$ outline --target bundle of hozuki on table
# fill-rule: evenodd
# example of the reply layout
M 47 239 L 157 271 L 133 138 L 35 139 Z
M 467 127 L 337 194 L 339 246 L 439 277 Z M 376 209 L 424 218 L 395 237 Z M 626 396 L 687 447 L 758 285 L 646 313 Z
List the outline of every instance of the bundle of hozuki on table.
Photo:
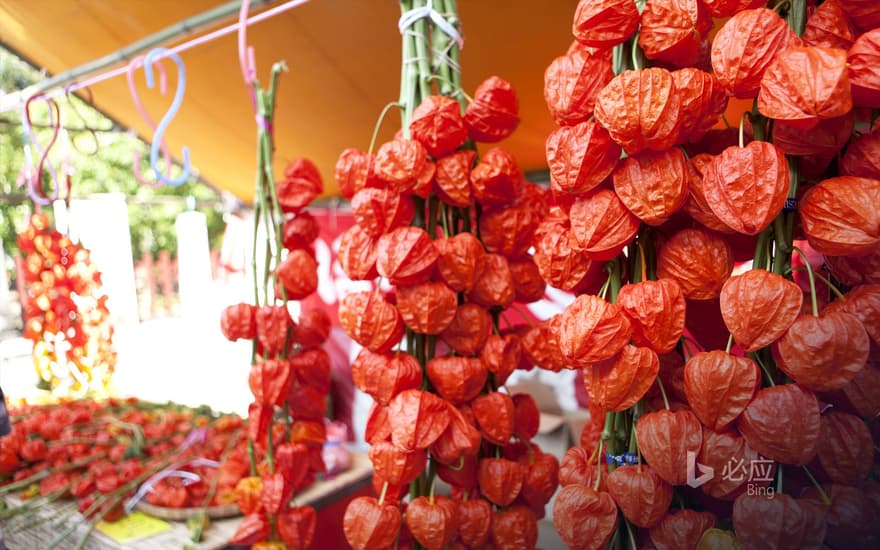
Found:
M 342 151 L 335 173 L 342 195 L 350 199 L 357 223 L 342 236 L 338 258 L 349 278 L 375 282 L 373 289 L 346 295 L 338 307 L 341 326 L 363 348 L 352 366 L 354 383 L 376 400 L 365 429 L 378 497 L 359 497 L 348 506 L 344 520 L 345 536 L 354 549 L 397 548 L 533 548 L 537 540 L 537 521 L 556 488 L 558 461 L 529 441 L 537 432 L 540 416 L 532 396 L 498 391 L 523 357 L 520 337 L 499 328 L 500 314 L 516 301 L 527 303 L 542 298 L 545 286 L 528 249 L 539 220 L 545 215 L 544 191 L 526 181 L 514 158 L 501 146 L 478 151 L 476 143 L 493 143 L 508 137 L 518 125 L 518 101 L 511 84 L 496 76 L 485 81 L 468 98 L 461 88 L 457 61 L 459 48 L 454 0 L 433 3 L 444 23 L 412 16 L 427 3 L 402 1 L 404 76 L 401 86 L 402 129 L 394 139 L 366 152 L 353 149 Z M 451 497 L 434 492 L 436 476 L 452 486 Z
M 634 548 L 876 548 L 880 541 L 880 494 L 875 463 L 880 405 L 880 352 L 880 131 L 875 123 L 880 102 L 880 2 L 864 0 L 783 1 L 768 8 L 761 0 L 582 0 L 574 13 L 572 47 L 545 70 L 545 97 L 559 128 L 548 137 L 546 151 L 556 203 L 537 231 L 535 259 L 548 284 L 580 294 L 564 312 L 539 327 L 547 344 L 543 368 L 582 368 L 593 416 L 580 441 L 562 460 L 553 520 L 562 538 L 571 548 L 604 548 L 607 543 Z M 609 276 L 598 296 L 581 292 L 583 277 L 604 270 Z
M 236 485 L 236 500 L 245 516 L 232 539 L 231 544 L 254 544 L 253 548 L 308 549 L 314 536 L 316 518 L 314 508 L 294 505 L 294 495 L 313 482 L 316 474 L 325 471 L 322 452 L 326 436 L 324 417 L 331 383 L 330 357 L 321 346 L 329 336 L 330 320 L 321 309 L 302 310 L 295 323 L 287 307 L 290 302 L 304 299 L 318 289 L 318 268 L 312 244 L 320 232 L 317 222 L 305 209 L 323 190 L 321 178 L 315 165 L 306 159 L 293 160 L 285 170 L 283 180 L 274 182 L 272 166 L 273 148 L 271 130 L 277 79 L 283 66 L 277 63 L 273 68 L 271 85 L 267 92 L 258 89 L 259 148 L 257 184 L 254 209 L 254 303 L 242 303 L 227 307 L 222 313 L 221 328 L 227 339 L 253 339 L 252 363 L 248 383 L 254 397 L 248 416 L 248 456 L 242 458 L 242 464 L 249 464 L 250 474 Z M 265 235 L 265 260 L 258 266 L 259 249 L 256 235 Z

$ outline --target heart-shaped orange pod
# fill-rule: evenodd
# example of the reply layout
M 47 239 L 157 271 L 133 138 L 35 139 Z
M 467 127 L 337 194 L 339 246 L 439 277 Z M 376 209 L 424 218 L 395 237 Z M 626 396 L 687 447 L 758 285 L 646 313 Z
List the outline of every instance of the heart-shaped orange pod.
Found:
M 515 408 L 514 425 L 514 433 L 522 439 L 529 440 L 536 436 L 538 432 L 540 421 L 540 412 L 534 399 L 531 395 L 524 393 L 519 393 L 512 396 Z
M 857 33 L 852 23 L 837 0 L 828 0 L 823 3 L 808 17 L 802 37 L 805 45 L 810 46 L 819 46 L 849 50 L 857 37 Z
M 471 233 L 464 232 L 449 238 L 439 239 L 434 243 L 439 255 L 436 266 L 438 274 L 449 287 L 457 292 L 469 291 L 473 287 L 476 280 L 476 269 L 479 259 L 485 255 L 485 251 L 480 241 Z
M 880 414 L 880 369 L 876 368 L 876 363 L 870 363 L 856 375 L 852 381 L 841 389 L 842 397 L 833 399 L 835 404 L 842 401 L 843 406 L 848 406 L 862 418 L 868 419 Z M 830 400 L 832 396 L 824 396 Z
M 481 306 L 469 303 L 459 306 L 451 323 L 441 334 L 441 338 L 454 350 L 459 354 L 469 356 L 478 354 L 483 347 L 491 331 L 492 321 L 490 314 Z
M 286 396 L 286 400 L 290 405 L 291 415 L 296 419 L 322 420 L 326 413 L 327 407 L 327 403 L 326 394 L 318 391 L 314 388 L 302 385 L 294 384 Z
M 813 518 L 809 516 L 815 513 L 811 508 L 802 506 L 800 502 L 789 495 L 779 492 L 771 498 L 761 495 L 753 495 L 745 494 L 738 497 L 734 503 L 732 518 L 738 541 L 746 548 L 767 548 L 791 550 L 806 548 L 821 548 L 825 535 L 824 521 L 819 522 L 819 528 L 815 528 Z
M 719 219 L 737 232 L 749 235 L 756 235 L 765 229 L 782 210 L 790 187 L 790 177 L 788 165 L 784 155 L 779 148 L 768 142 L 752 141 L 744 147 L 733 146 L 726 149 L 707 166 L 704 172 L 702 189 L 708 205 Z
M 649 68 L 635 71 L 626 71 L 618 75 L 600 91 L 596 101 L 595 114 L 596 120 L 607 129 L 612 138 L 621 146 L 628 155 L 633 155 L 645 149 L 660 151 L 670 148 L 678 141 L 681 124 L 680 114 L 681 98 L 670 72 L 661 68 Z
M 764 388 L 759 391 L 738 420 L 737 427 L 750 446 L 763 456 L 787 464 L 807 464 L 816 454 L 820 432 L 819 404 L 814 394 L 798 384 L 786 384 Z M 779 426 L 786 426 L 785 432 L 780 430 Z
M 314 538 L 317 516 L 314 508 L 307 506 L 288 508 L 282 511 L 277 520 L 277 526 L 279 535 L 289 549 L 305 549 L 311 547 Z
M 841 388 L 851 381 L 865 365 L 868 359 L 870 343 L 867 333 L 858 318 L 846 312 L 829 311 L 817 316 L 806 314 L 799 315 L 774 349 L 778 366 L 795 381 L 814 391 L 828 391 Z
M 561 314 L 557 314 L 549 319 L 541 322 L 530 328 L 521 339 L 522 348 L 524 359 L 531 365 L 556 372 L 565 368 L 572 368 L 569 362 L 562 354 L 559 342 L 558 321 Z
M 735 356 L 720 350 L 701 352 L 690 357 L 685 365 L 684 376 L 685 390 L 689 405 L 702 424 L 707 427 L 720 432 L 736 420 L 749 403 L 759 385 L 760 373 L 758 365 L 751 358 Z
M 709 205 L 703 187 L 703 175 L 714 157 L 706 153 L 701 153 L 690 158 L 688 162 L 689 174 L 689 197 L 682 209 L 695 220 L 707 228 L 722 233 L 734 233 L 734 230 L 729 227 L 716 216 Z
M 591 402 L 605 411 L 623 411 L 631 407 L 643 397 L 653 383 L 659 371 L 659 360 L 657 354 L 649 348 L 627 344 L 622 348 L 621 352 L 612 358 L 584 368 L 584 384 Z
M 872 179 L 880 179 L 880 130 L 875 129 L 874 131 L 857 136 L 850 142 L 840 163 L 840 175 L 854 176 Z
M 388 415 L 388 410 L 386 406 L 382 406 L 374 403 L 369 413 L 365 428 L 365 439 L 368 443 L 373 444 L 379 441 L 390 441 L 391 432 L 390 421 Z
M 434 190 L 439 198 L 445 203 L 457 207 L 466 207 L 471 205 L 470 172 L 477 154 L 470 150 L 461 150 L 437 159 L 434 183 Z
M 562 355 L 572 364 L 579 367 L 585 367 L 612 357 L 622 349 L 631 336 L 631 324 L 626 316 L 622 315 L 619 307 L 597 296 L 589 295 L 581 295 L 564 310 L 559 319 L 559 344 Z
M 667 353 L 676 346 L 684 330 L 686 303 L 681 288 L 676 281 L 669 279 L 660 279 L 656 281 L 648 280 L 637 283 L 624 285 L 620 289 L 616 303 L 632 322 L 632 340 L 636 345 L 648 347 L 659 354 Z
M 855 123 L 854 112 L 849 113 L 835 118 L 820 119 L 814 127 L 806 131 L 793 124 L 781 121 L 774 122 L 773 130 L 773 141 L 785 154 L 798 156 L 821 155 L 836 155 L 847 143 L 852 136 Z
M 374 469 L 374 474 L 391 485 L 405 485 L 417 478 L 424 470 L 427 463 L 427 453 L 423 450 L 407 451 L 396 446 L 390 442 L 381 441 L 370 446 L 369 457 Z
M 829 478 L 835 483 L 857 486 L 866 479 L 872 467 L 874 454 L 871 433 L 863 421 L 858 416 L 832 410 L 822 416 L 820 437 L 817 452 L 818 461 Z
M 397 307 L 406 326 L 417 333 L 436 335 L 447 329 L 453 321 L 457 310 L 457 298 L 455 292 L 442 282 L 428 282 L 426 283 L 398 287 L 395 292 Z
M 479 471 L 478 476 L 479 484 L 482 494 L 491 502 L 502 507 L 510 505 L 520 493 L 522 487 L 524 475 L 523 467 L 517 462 L 501 458 L 482 458 L 479 463 Z
M 703 0 L 703 3 L 713 18 L 727 18 L 741 11 L 748 9 L 752 9 L 762 7 L 767 3 L 762 0 Z
M 595 48 L 606 49 L 621 43 L 634 35 L 638 27 L 639 21 L 639 13 L 635 6 L 625 0 L 581 0 L 576 9 L 572 26 L 572 31 L 576 39 L 583 44 Z
M 875 206 L 880 203 L 880 180 L 876 180 L 849 176 L 842 176 L 824 180 L 808 190 L 801 200 L 799 212 L 804 231 L 810 244 L 816 251 L 829 256 L 862 256 L 874 253 L 880 248 L 880 211 Z
M 880 284 L 880 249 L 875 252 L 864 256 L 857 257 L 837 256 L 825 256 L 825 263 L 836 279 L 847 285 L 870 284 Z
M 291 355 L 288 360 L 291 366 L 292 372 L 297 384 L 311 387 L 322 393 L 329 393 L 332 381 L 331 368 L 331 361 L 328 353 L 323 348 L 309 348 L 301 349 L 296 353 Z
M 532 463 L 525 465 L 525 471 L 521 493 L 522 500 L 530 505 L 542 507 L 551 500 L 559 485 L 558 478 L 559 462 L 553 454 L 537 452 Z
M 764 7 L 740 11 L 728 20 L 716 34 L 712 44 L 711 55 L 711 63 L 715 75 L 728 95 L 744 99 L 757 98 L 764 73 L 779 53 L 792 46 L 799 45 L 800 41 L 785 21 L 775 12 Z
M 310 160 L 303 158 L 298 158 L 289 163 L 284 172 L 284 178 L 276 183 L 278 202 L 283 212 L 297 212 L 305 207 L 323 192 L 322 178 L 316 166 Z
M 392 398 L 403 390 L 417 388 L 421 385 L 422 379 L 421 367 L 416 359 L 410 354 L 403 352 L 380 354 L 374 353 L 367 349 L 362 349 L 352 364 L 352 375 L 355 386 L 371 396 L 381 405 L 387 405 Z
M 670 411 L 660 410 L 642 416 L 635 427 L 640 451 L 657 474 L 664 480 L 673 485 L 683 485 L 687 478 L 687 457 L 689 452 L 696 456 L 702 445 L 702 428 L 697 417 L 689 410 Z
M 343 520 L 343 531 L 347 542 L 356 550 L 368 550 L 391 547 L 397 538 L 401 525 L 401 514 L 396 505 L 389 503 L 380 505 L 374 497 L 361 496 L 354 499 L 347 505 Z
M 467 296 L 470 301 L 487 308 L 497 307 L 506 308 L 513 303 L 515 293 L 513 285 L 513 278 L 506 258 L 498 254 L 485 254 L 477 260 L 475 271 L 475 281 Z
M 546 140 L 546 155 L 551 177 L 563 191 L 574 194 L 586 193 L 601 184 L 613 171 L 620 157 L 621 148 L 611 137 L 606 129 L 594 121 L 587 121 L 571 126 L 562 126 L 551 133 Z
M 583 446 L 576 446 L 567 450 L 560 463 L 558 471 L 558 477 L 560 486 L 565 487 L 572 485 L 581 485 L 587 487 L 594 487 L 599 470 L 598 460 L 590 460 L 590 454 Z M 600 480 L 600 490 L 604 492 L 607 480 L 607 468 L 603 463 L 601 466 L 603 474 Z
M 437 357 L 429 360 L 426 366 L 426 373 L 433 386 L 442 397 L 453 403 L 461 403 L 469 401 L 478 395 L 485 384 L 488 372 L 485 366 L 479 358 L 469 358 L 458 356 L 450 356 L 448 357 Z
M 486 439 L 490 442 L 497 445 L 504 445 L 508 443 L 514 432 L 515 406 L 510 396 L 499 392 L 489 392 L 474 399 L 471 404 L 471 408 L 478 426 Z
M 797 284 L 777 274 L 761 269 L 753 269 L 731 277 L 724 283 L 719 297 L 722 317 L 735 342 L 741 346 L 748 352 L 756 351 L 776 341 L 784 335 L 800 313 L 803 302 L 803 294 Z
M 523 175 L 514 158 L 507 150 L 496 146 L 482 154 L 479 161 L 470 174 L 471 188 L 474 199 L 479 203 L 486 206 L 504 206 L 514 201 L 519 195 L 522 188 Z
M 255 315 L 256 334 L 257 340 L 264 353 L 274 354 L 280 351 L 284 346 L 289 331 L 294 334 L 295 326 L 286 307 L 280 306 L 265 305 L 256 308 Z
M 373 172 L 374 156 L 353 148 L 346 148 L 340 155 L 335 166 L 334 176 L 340 193 L 343 197 L 350 200 L 356 192 L 375 183 L 376 176 Z
M 679 284 L 686 298 L 697 300 L 711 300 L 719 295 L 723 284 L 729 277 L 733 269 L 733 258 L 731 248 L 723 238 L 705 229 L 699 228 L 688 228 L 680 231 L 672 236 L 659 250 L 657 261 L 657 275 L 661 278 L 671 278 Z
M 391 401 L 388 406 L 389 419 L 391 426 L 392 443 L 404 449 L 423 449 L 428 447 L 441 435 L 448 425 L 449 421 L 448 404 L 441 398 L 428 392 L 413 389 L 400 392 Z
M 434 443 L 430 448 L 432 458 L 441 463 L 457 467 L 463 455 L 473 455 L 479 450 L 481 439 L 480 433 L 469 419 L 456 407 L 449 406 L 450 421 L 448 427 Z
M 379 276 L 376 265 L 378 255 L 377 240 L 369 236 L 359 225 L 355 224 L 343 232 L 340 239 L 339 250 L 337 256 L 339 263 L 347 277 L 352 280 L 372 280 Z
M 531 205 L 520 201 L 502 208 L 492 208 L 484 210 L 479 221 L 481 238 L 488 252 L 500 254 L 510 258 L 518 258 L 527 257 L 532 238 L 540 221 L 539 215 Z
M 671 511 L 662 517 L 656 525 L 650 528 L 649 535 L 651 541 L 657 550 L 668 550 L 695 549 L 704 532 L 715 526 L 716 518 L 711 512 L 700 512 L 689 509 L 684 509 L 675 511 Z
M 476 453 L 469 455 L 464 455 L 454 463 L 447 465 L 439 462 L 437 469 L 438 477 L 453 487 L 453 492 L 457 488 L 476 492 L 478 485 L 477 475 L 478 467 L 478 458 Z
M 340 325 L 349 336 L 361 345 L 374 352 L 379 353 L 388 352 L 399 343 L 403 335 L 404 329 L 403 321 L 396 307 L 385 299 L 378 291 L 362 291 L 348 294 L 340 300 L 338 313 Z
M 654 59 L 673 66 L 682 67 L 696 64 L 700 59 L 701 41 L 712 27 L 712 18 L 700 0 L 653 0 L 646 4 L 641 16 L 641 22 L 638 43 L 648 59 Z
M 407 226 L 397 228 L 385 234 L 378 240 L 377 249 L 377 269 L 380 275 L 388 279 L 389 283 L 393 285 L 411 285 L 426 282 L 429 278 L 438 258 L 438 253 L 426 231 L 416 227 Z
M 633 214 L 648 225 L 657 226 L 666 222 L 670 216 L 681 209 L 688 197 L 689 174 L 686 158 L 680 149 L 673 148 L 662 151 L 644 151 L 636 155 L 627 157 L 620 162 L 613 174 L 614 189 L 620 199 Z
M 230 544 L 239 545 L 250 545 L 269 538 L 271 527 L 265 513 L 255 512 L 244 516 L 230 539 Z
M 864 489 L 838 484 L 826 484 L 823 491 L 831 501 L 830 507 L 824 504 L 825 500 L 813 486 L 804 490 L 804 498 L 800 502 L 802 508 L 806 507 L 808 501 L 814 501 L 817 505 L 810 510 L 814 513 L 825 511 L 824 522 L 810 522 L 816 531 L 820 531 L 823 526 L 827 529 L 824 539 L 827 545 L 833 548 L 853 546 L 854 541 L 867 543 L 856 547 L 871 548 L 872 538 L 876 536 L 877 516 L 876 499 L 872 500 L 869 493 Z
M 538 532 L 537 519 L 533 511 L 523 506 L 516 505 L 506 509 L 494 510 L 491 527 L 491 536 L 494 547 L 498 550 L 534 549 L 537 542 Z
M 284 248 L 291 250 L 309 247 L 319 235 L 320 231 L 320 227 L 315 217 L 308 212 L 301 212 L 295 216 L 285 219 L 282 226 L 282 241 Z
M 859 319 L 870 337 L 876 343 L 880 343 L 880 284 L 862 284 L 854 287 L 845 295 L 845 299 L 832 302 L 823 310 L 824 312 L 835 311 L 840 311 L 848 313 Z
M 302 300 L 317 290 L 318 286 L 318 265 L 314 258 L 306 251 L 302 249 L 297 249 L 289 252 L 276 269 L 276 276 L 286 292 L 287 300 Z
M 406 514 L 406 524 L 416 541 L 429 550 L 441 550 L 451 543 L 458 531 L 458 522 L 457 503 L 447 497 L 441 496 L 428 497 L 422 496 L 412 500 L 407 507 Z
M 222 311 L 221 318 L 221 331 L 226 338 L 231 341 L 236 341 L 240 339 L 252 339 L 256 337 L 256 306 L 245 303 L 240 303 L 234 305 L 228 306 Z
M 571 235 L 574 239 L 573 246 L 584 252 L 593 260 L 604 261 L 612 259 L 619 254 L 622 249 L 633 240 L 638 230 L 639 220 L 627 208 L 615 192 L 609 189 L 601 189 L 579 197 L 572 205 L 570 211 Z
M 880 10 L 876 4 L 870 0 L 845 0 L 840 2 L 841 9 L 844 11 L 857 30 L 865 32 L 880 26 Z
M 728 98 L 720 84 L 713 74 L 693 67 L 687 67 L 672 72 L 672 77 L 681 99 L 680 113 L 681 125 L 679 142 L 691 143 L 699 141 L 717 122 L 728 106 Z
M 572 550 L 586 550 L 604 548 L 617 528 L 618 511 L 615 502 L 607 492 L 597 492 L 583 485 L 570 485 L 561 489 L 556 496 L 553 508 L 553 524 L 562 541 Z
M 542 277 L 538 268 L 532 257 L 523 258 L 525 259 L 509 261 L 509 266 L 513 279 L 514 287 L 515 301 L 524 304 L 532 303 L 540 300 L 544 298 L 546 287 L 546 283 Z
M 297 320 L 298 324 L 296 334 L 296 341 L 303 347 L 310 348 L 320 346 L 326 341 L 329 336 L 331 328 L 331 321 L 328 315 L 323 309 L 317 308 L 304 308 L 301 312 Z
M 634 466 L 630 465 L 617 468 L 609 475 L 607 480 L 608 494 L 612 497 L 628 520 L 638 527 L 649 528 L 657 524 L 666 513 L 672 500 L 673 488 L 652 470 L 649 465 L 642 465 Z
M 496 384 L 503 385 L 519 364 L 523 353 L 521 340 L 517 335 L 513 334 L 500 335 L 490 334 L 479 352 L 480 357 L 488 370 L 495 375 Z
M 540 224 L 535 236 L 534 244 L 535 250 L 533 258 L 543 279 L 550 285 L 556 288 L 564 290 L 570 290 L 577 286 L 586 275 L 589 270 L 591 263 L 587 252 L 577 248 L 577 244 L 570 230 L 570 224 L 566 220 L 546 220 Z
M 474 141 L 488 143 L 500 141 L 512 134 L 519 124 L 519 104 L 516 92 L 511 83 L 504 79 L 497 76 L 491 76 L 480 84 L 475 90 L 472 100 L 468 103 L 464 115 L 464 119 L 467 126 L 468 134 Z
M 487 540 L 489 535 L 492 518 L 492 510 L 488 502 L 482 499 L 469 499 L 462 501 L 457 501 L 456 505 L 458 509 L 458 536 L 461 542 L 470 548 L 479 548 L 483 547 Z
M 251 366 L 248 379 L 248 383 L 255 400 L 258 404 L 269 406 L 276 405 L 280 406 L 286 398 L 293 380 L 290 363 L 285 359 L 274 360 L 270 359 L 258 362 Z
M 565 55 L 555 58 L 546 69 L 544 75 L 544 97 L 549 111 L 555 122 L 561 126 L 570 126 L 586 121 L 593 113 L 596 97 L 601 89 L 614 78 L 610 50 L 594 50 L 575 41 Z
M 394 228 L 410 224 L 414 214 L 414 207 L 411 198 L 387 187 L 382 189 L 376 188 L 365 188 L 357 192 L 351 199 L 351 207 L 356 223 L 371 237 L 377 238 Z
M 853 101 L 856 106 L 876 108 L 880 107 L 880 72 L 877 68 L 880 57 L 880 30 L 872 29 L 860 36 L 849 50 L 847 56 Z M 853 19 L 854 23 L 858 24 L 857 20 Z
M 410 131 L 413 138 L 421 143 L 432 157 L 439 158 L 453 151 L 463 144 L 467 138 L 467 128 L 458 102 L 446 96 L 431 95 L 423 99 L 414 110 L 410 124 Z
M 389 184 L 398 192 L 404 192 L 413 187 L 428 162 L 426 149 L 418 141 L 410 139 L 395 139 L 381 145 L 377 151 L 373 168 L 377 176 Z

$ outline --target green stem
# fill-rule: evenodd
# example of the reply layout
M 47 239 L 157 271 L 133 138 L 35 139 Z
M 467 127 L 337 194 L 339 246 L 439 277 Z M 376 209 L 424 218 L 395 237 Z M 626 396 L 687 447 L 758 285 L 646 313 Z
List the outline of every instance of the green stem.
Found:
M 390 102 L 384 107 L 379 116 L 373 130 L 368 151 L 368 155 L 373 155 L 374 150 L 379 131 L 384 120 L 387 114 L 391 108 L 396 107 L 401 108 L 402 106 L 400 102 Z
M 801 37 L 802 37 L 805 30 L 807 9 L 807 4 L 806 0 L 791 0 L 790 8 L 788 13 L 787 20 L 794 33 Z
M 666 392 L 659 374 L 655 379 L 657 383 L 660 390 L 661 394 L 666 410 L 670 410 L 670 407 Z
M 820 484 L 819 484 L 805 464 L 802 467 L 804 471 L 814 486 L 818 491 L 820 495 L 822 501 L 826 506 L 830 506 L 831 502 L 830 498 L 828 496 Z
M 763 372 L 767 378 L 767 380 L 772 387 L 776 385 L 773 377 L 766 366 L 757 353 L 751 353 L 750 355 L 759 365 Z
M 808 275 L 810 287 L 811 307 L 813 316 L 819 317 L 819 312 L 816 291 L 815 279 L 812 268 L 808 259 L 804 253 L 797 247 L 793 247 L 793 249 L 801 258 L 805 265 Z
M 837 299 L 842 300 L 846 300 L 846 296 L 826 277 L 815 272 L 813 272 L 813 276 L 820 281 L 827 285 L 835 295 Z M 794 271 L 808 271 L 806 267 L 792 267 L 787 270 L 785 274 L 790 273 Z
M 734 335 L 730 334 L 726 345 L 725 352 L 729 354 L 732 347 L 734 341 L 733 336 Z
M 752 263 L 753 269 L 766 269 L 770 266 L 768 265 L 767 246 L 771 229 L 767 228 L 759 234 L 756 245 Z

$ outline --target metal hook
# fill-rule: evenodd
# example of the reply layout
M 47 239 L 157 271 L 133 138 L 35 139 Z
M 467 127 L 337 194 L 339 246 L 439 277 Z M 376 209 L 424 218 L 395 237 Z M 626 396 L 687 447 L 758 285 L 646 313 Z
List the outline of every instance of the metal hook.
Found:
M 47 206 L 57 199 L 60 186 L 54 164 L 48 160 L 48 154 L 58 137 L 61 125 L 60 110 L 57 103 L 53 99 L 40 95 L 34 95 L 29 98 L 24 105 L 22 123 L 24 131 L 26 164 L 22 171 L 27 172 L 25 176 L 27 191 L 34 203 L 41 206 Z M 49 120 L 53 127 L 52 138 L 44 150 L 36 140 L 33 128 L 30 111 L 31 103 L 38 99 L 45 101 L 49 110 Z M 43 190 L 42 174 L 44 166 L 48 169 L 53 183 L 52 197 L 49 197 Z M 30 171 L 33 167 L 30 152 L 31 143 L 41 156 L 35 173 Z
M 100 143 L 98 139 L 97 132 L 88 123 L 73 100 L 72 93 L 72 87 L 77 83 L 71 82 L 64 87 L 64 91 L 69 106 L 74 113 L 83 122 L 83 130 L 90 134 L 94 145 L 93 150 L 87 152 L 82 150 L 77 144 L 75 138 L 71 138 L 70 142 L 73 148 L 81 154 L 88 156 L 95 156 L 100 150 Z M 85 87 L 84 89 L 88 98 L 86 102 L 92 105 L 93 101 L 93 95 L 90 87 Z
M 188 146 L 182 149 L 183 161 L 183 173 L 176 178 L 169 178 L 160 172 L 157 165 L 160 144 L 163 140 L 164 133 L 171 122 L 176 115 L 182 103 L 186 85 L 186 71 L 185 66 L 180 56 L 164 48 L 156 48 L 148 53 L 144 62 L 144 69 L 148 87 L 152 89 L 155 85 L 155 81 L 152 66 L 157 56 L 167 57 L 173 60 L 178 68 L 178 80 L 176 92 L 172 103 L 168 111 L 158 124 L 151 147 L 150 156 L 150 165 L 158 179 L 167 185 L 174 186 L 179 186 L 189 179 L 191 172 L 190 158 Z
M 128 65 L 127 74 L 127 80 L 130 93 L 135 106 L 152 131 L 156 131 L 156 124 L 143 105 L 139 97 L 135 83 L 135 71 L 143 64 L 144 56 L 138 56 Z M 140 151 L 135 151 L 133 157 L 133 173 L 136 180 L 141 184 L 152 187 L 159 187 L 163 185 L 161 181 L 152 182 L 141 175 L 141 155 Z M 172 162 L 167 144 L 163 138 L 160 144 L 165 165 L 165 176 L 170 178 Z M 159 90 L 162 95 L 167 94 L 167 77 L 165 68 L 162 63 L 157 63 L 159 75 Z

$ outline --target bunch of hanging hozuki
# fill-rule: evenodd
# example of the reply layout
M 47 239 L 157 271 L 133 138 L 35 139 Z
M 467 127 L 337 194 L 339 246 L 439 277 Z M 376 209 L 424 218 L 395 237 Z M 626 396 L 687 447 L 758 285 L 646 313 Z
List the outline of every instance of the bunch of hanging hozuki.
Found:
M 504 148 L 487 145 L 508 137 L 518 125 L 518 100 L 510 83 L 498 77 L 488 78 L 469 97 L 461 90 L 454 0 L 433 3 L 451 27 L 445 28 L 420 18 L 403 30 L 402 128 L 394 139 L 366 152 L 353 149 L 342 151 L 335 172 L 342 195 L 350 199 L 357 223 L 341 237 L 340 263 L 350 279 L 374 281 L 373 289 L 349 294 L 339 303 L 340 326 L 363 348 L 351 367 L 355 384 L 375 400 L 366 429 L 378 498 L 360 497 L 349 504 L 344 517 L 344 536 L 355 549 L 402 548 L 534 548 L 537 536 L 537 520 L 557 487 L 558 460 L 529 441 L 537 434 L 539 415 L 535 401 L 527 394 L 510 395 L 499 390 L 524 356 L 519 335 L 499 326 L 502 312 L 515 302 L 528 303 L 543 297 L 545 285 L 528 250 L 537 225 L 545 213 L 544 190 L 526 181 L 514 158 Z M 451 485 L 451 497 L 434 490 L 437 477 Z M 425 5 L 425 1 L 402 1 L 403 14 Z
M 536 259 L 544 255 L 553 269 L 541 269 L 552 286 L 575 289 L 585 270 L 604 270 L 609 277 L 598 295 L 581 294 L 559 315 L 545 324 L 547 338 L 559 352 L 542 367 L 556 368 L 556 362 L 582 370 L 593 419 L 562 461 L 552 519 L 563 540 L 572 548 L 604 548 L 607 543 L 630 548 L 876 548 L 880 541 L 880 494 L 875 460 L 880 400 L 880 131 L 874 123 L 880 106 L 880 3 L 870 0 L 783 1 L 768 8 L 762 0 L 581 0 L 572 27 L 575 40 L 566 54 L 554 60 L 545 72 L 545 100 L 559 126 L 548 138 L 546 149 L 556 202 L 538 231 Z
M 316 474 L 324 471 L 322 450 L 326 437 L 324 418 L 331 381 L 330 357 L 321 346 L 329 336 L 330 320 L 321 309 L 303 310 L 295 323 L 291 317 L 287 303 L 305 298 L 318 289 L 318 274 L 315 253 L 311 246 L 320 231 L 317 222 L 305 209 L 322 191 L 323 185 L 317 168 L 307 159 L 296 159 L 285 169 L 283 181 L 275 182 L 272 167 L 273 144 L 271 131 L 277 80 L 283 65 L 275 64 L 269 91 L 257 90 L 258 118 L 262 121 L 258 133 L 258 164 L 254 206 L 254 303 L 242 303 L 227 307 L 222 313 L 221 330 L 229 340 L 253 339 L 252 363 L 248 383 L 254 397 L 248 416 L 248 447 L 250 474 L 239 482 L 235 490 L 237 502 L 245 516 L 230 543 L 235 544 L 254 544 L 253 548 L 279 548 L 282 541 L 290 549 L 309 548 L 314 535 L 316 516 L 313 507 L 293 505 L 295 494 L 312 483 Z M 266 238 L 264 262 L 259 262 L 258 234 Z

